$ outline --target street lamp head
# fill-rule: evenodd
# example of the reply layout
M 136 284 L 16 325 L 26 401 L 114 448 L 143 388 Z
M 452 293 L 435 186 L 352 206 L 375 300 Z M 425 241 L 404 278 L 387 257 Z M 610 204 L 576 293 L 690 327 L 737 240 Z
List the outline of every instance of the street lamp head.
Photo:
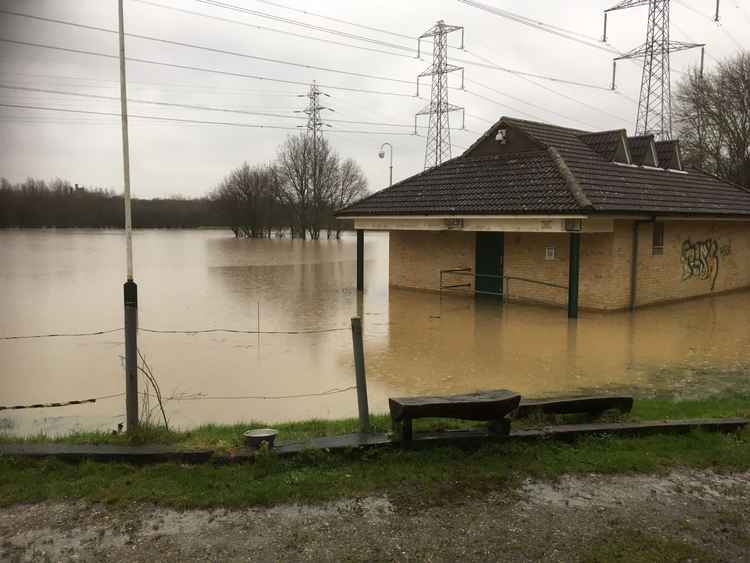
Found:
M 379 158 L 383 159 L 385 156 L 385 151 L 381 150 L 378 154 Z

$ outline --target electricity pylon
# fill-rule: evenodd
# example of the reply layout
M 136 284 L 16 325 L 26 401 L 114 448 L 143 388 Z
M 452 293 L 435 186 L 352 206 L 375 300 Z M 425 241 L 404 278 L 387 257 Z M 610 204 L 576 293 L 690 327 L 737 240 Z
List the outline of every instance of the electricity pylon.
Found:
M 308 98 L 308 106 L 303 110 L 296 110 L 296 113 L 305 113 L 308 117 L 307 125 L 298 127 L 306 127 L 308 133 L 312 138 L 314 147 L 321 134 L 324 126 L 331 127 L 331 125 L 324 122 L 321 116 L 322 110 L 335 111 L 331 108 L 320 104 L 320 96 L 330 97 L 330 95 L 320 90 L 314 80 L 309 89 L 307 94 L 301 94 L 297 97 L 304 97 Z
M 323 164 L 319 160 L 318 139 L 322 137 L 322 132 L 324 127 L 331 127 L 331 125 L 324 122 L 321 116 L 321 112 L 325 110 L 333 112 L 332 108 L 320 104 L 320 96 L 330 97 L 330 95 L 322 91 L 318 88 L 317 83 L 313 81 L 307 94 L 302 94 L 298 97 L 308 97 L 308 106 L 303 110 L 296 110 L 295 113 L 304 113 L 309 117 L 306 126 L 297 126 L 306 128 L 308 137 L 312 140 L 312 153 L 311 172 L 310 178 L 312 183 L 312 193 L 314 199 L 320 197 L 319 174 L 319 166 Z
M 648 4 L 648 18 L 646 40 L 643 44 L 613 60 L 612 90 L 615 86 L 616 61 L 627 59 L 642 59 L 643 65 L 641 85 L 636 122 L 636 135 L 653 134 L 657 140 L 670 140 L 672 135 L 670 57 L 671 53 L 704 46 L 704 44 L 670 41 L 670 0 L 624 0 L 605 11 L 603 41 L 607 40 L 607 13 L 614 11 Z
M 439 20 L 436 24 L 418 38 L 418 58 L 421 53 L 421 40 L 429 37 L 433 37 L 433 61 L 430 67 L 418 75 L 417 82 L 417 95 L 419 95 L 419 79 L 428 76 L 432 76 L 432 85 L 430 103 L 415 114 L 415 135 L 417 131 L 417 118 L 422 115 L 429 115 L 429 122 L 425 154 L 425 169 L 436 166 L 451 158 L 451 145 L 449 119 L 449 114 L 454 111 L 463 111 L 463 108 L 449 103 L 448 98 L 448 73 L 461 70 L 463 89 L 463 68 L 448 64 L 448 52 L 447 37 L 449 33 L 461 30 L 461 49 L 463 49 L 463 27 L 444 24 L 444 20 Z

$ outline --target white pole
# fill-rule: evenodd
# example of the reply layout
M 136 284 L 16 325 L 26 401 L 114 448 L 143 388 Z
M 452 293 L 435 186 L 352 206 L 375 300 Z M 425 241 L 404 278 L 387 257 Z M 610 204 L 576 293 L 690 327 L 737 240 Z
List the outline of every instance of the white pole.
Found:
M 130 189 L 130 172 L 128 126 L 126 73 L 124 27 L 123 0 L 118 0 L 119 22 L 119 44 L 120 78 L 121 108 L 124 185 L 125 224 L 126 246 L 127 280 L 133 280 L 132 234 L 131 194 Z

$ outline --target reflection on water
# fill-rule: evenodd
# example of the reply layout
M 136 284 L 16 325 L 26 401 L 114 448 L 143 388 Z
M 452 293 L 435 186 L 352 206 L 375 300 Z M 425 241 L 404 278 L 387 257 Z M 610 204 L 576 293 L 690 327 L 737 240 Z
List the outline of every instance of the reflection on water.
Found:
M 227 397 L 301 394 L 351 386 L 354 381 L 349 319 L 359 311 L 363 314 L 370 409 L 384 412 L 388 396 L 508 387 L 529 396 L 605 388 L 634 388 L 643 394 L 667 390 L 695 396 L 725 386 L 748 387 L 747 368 L 750 358 L 750 291 L 641 310 L 636 313 L 584 314 L 576 321 L 568 321 L 564 310 L 464 298 L 388 288 L 388 235 L 366 235 L 366 292 L 359 299 L 355 290 L 355 239 L 349 236 L 340 241 L 238 240 L 223 231 L 141 231 L 135 236 L 136 278 L 139 285 L 141 327 L 180 330 L 219 328 L 255 330 L 259 322 L 263 331 L 341 328 L 332 333 L 297 335 L 251 335 L 220 333 L 181 335 L 141 333 L 139 343 L 166 395 Z M 0 232 L 1 335 L 88 331 L 122 327 L 123 240 L 121 233 L 93 231 Z M 93 337 L 0 341 L 0 404 L 47 402 L 102 396 L 123 391 L 122 333 Z M 356 416 L 356 396 L 352 391 L 323 397 L 278 400 L 220 399 L 169 401 L 168 413 L 174 424 L 185 427 L 202 423 Z M 115 399 L 88 405 L 30 411 L 13 411 L 0 419 L 0 425 L 21 433 L 38 431 L 57 432 L 74 428 L 113 428 L 123 417 L 123 400 Z

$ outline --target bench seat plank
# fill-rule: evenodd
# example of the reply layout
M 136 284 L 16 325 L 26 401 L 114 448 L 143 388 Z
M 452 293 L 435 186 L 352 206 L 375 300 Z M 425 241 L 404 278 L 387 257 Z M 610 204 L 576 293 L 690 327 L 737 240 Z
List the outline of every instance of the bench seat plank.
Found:
M 454 418 L 458 419 L 487 421 L 501 419 L 518 407 L 521 399 L 520 395 L 508 390 L 503 389 L 459 395 L 394 398 L 388 399 L 392 420 L 396 422 L 418 418 L 433 417 Z
M 632 411 L 634 400 L 632 396 L 619 395 L 615 396 L 601 395 L 597 396 L 565 397 L 544 399 L 523 399 L 520 403 L 514 417 L 518 419 L 528 417 L 534 413 L 551 414 L 597 414 L 612 409 L 616 409 L 623 413 Z

